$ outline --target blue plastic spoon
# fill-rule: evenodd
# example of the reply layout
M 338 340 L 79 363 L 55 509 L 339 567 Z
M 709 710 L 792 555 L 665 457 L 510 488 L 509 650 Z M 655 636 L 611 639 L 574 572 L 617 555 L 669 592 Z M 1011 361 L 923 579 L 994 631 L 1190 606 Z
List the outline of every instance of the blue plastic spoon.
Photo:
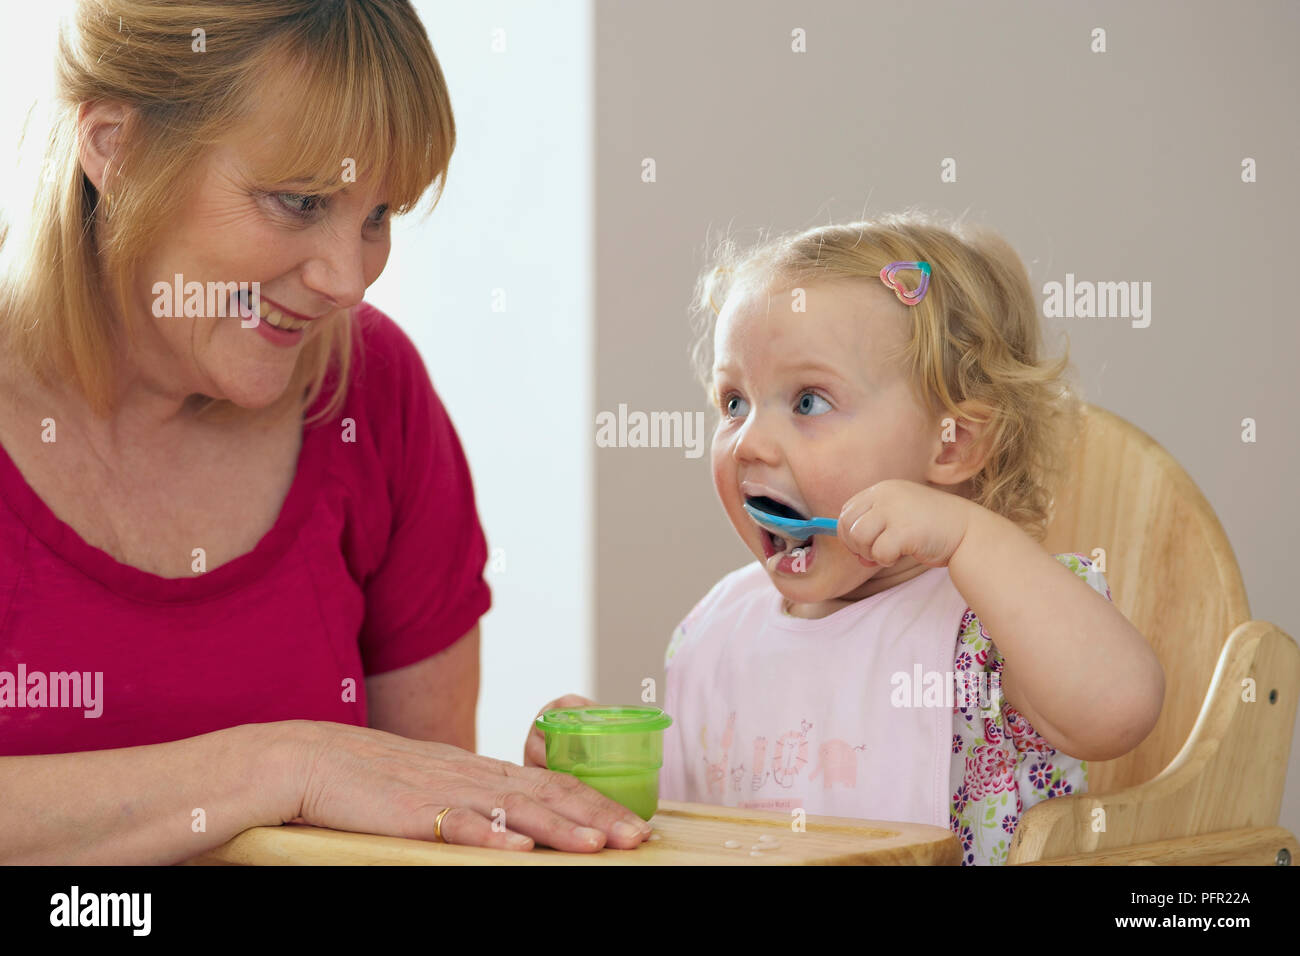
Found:
M 791 541 L 802 541 L 815 534 L 836 536 L 838 520 L 832 518 L 816 517 L 805 519 L 789 518 L 762 510 L 747 502 L 743 505 L 747 512 L 759 525 L 776 534 Z

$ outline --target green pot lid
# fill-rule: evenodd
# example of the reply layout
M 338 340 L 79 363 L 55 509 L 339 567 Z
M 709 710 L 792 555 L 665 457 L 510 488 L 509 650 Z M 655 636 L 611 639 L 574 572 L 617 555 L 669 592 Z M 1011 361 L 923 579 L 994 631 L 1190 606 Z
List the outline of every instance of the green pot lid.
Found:
M 584 707 L 558 709 L 547 711 L 536 719 L 535 723 L 545 731 L 552 733 L 587 734 L 592 735 L 651 732 L 666 729 L 673 721 L 661 708 L 632 706 L 588 706 Z

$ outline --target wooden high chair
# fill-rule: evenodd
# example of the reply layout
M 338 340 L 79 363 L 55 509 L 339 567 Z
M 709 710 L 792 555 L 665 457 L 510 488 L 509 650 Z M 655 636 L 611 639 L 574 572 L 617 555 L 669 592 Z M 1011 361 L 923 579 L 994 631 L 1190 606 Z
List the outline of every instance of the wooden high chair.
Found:
M 1087 405 L 1074 484 L 1060 492 L 1044 544 L 1050 553 L 1105 551 L 1105 576 L 1115 604 L 1150 642 L 1165 669 L 1166 689 L 1162 712 L 1153 732 L 1134 750 L 1116 759 L 1088 764 L 1088 792 L 1046 800 L 1027 811 L 1017 826 L 1007 864 L 1290 864 L 1300 852 L 1296 837 L 1278 824 L 1300 686 L 1300 649 L 1291 637 L 1269 622 L 1251 620 L 1244 584 L 1230 544 L 1212 508 L 1183 468 L 1153 439 L 1128 422 L 1099 407 Z

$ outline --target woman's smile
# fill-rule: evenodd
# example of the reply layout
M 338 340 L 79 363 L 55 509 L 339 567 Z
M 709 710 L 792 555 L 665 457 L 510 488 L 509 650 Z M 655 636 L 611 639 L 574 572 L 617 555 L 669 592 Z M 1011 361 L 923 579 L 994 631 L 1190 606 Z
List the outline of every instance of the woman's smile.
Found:
M 301 319 L 288 315 L 265 297 L 260 295 L 254 296 L 246 292 L 235 295 L 237 307 L 234 313 L 246 322 L 254 317 L 254 302 L 258 319 L 254 326 L 245 324 L 244 328 L 255 328 L 261 337 L 277 347 L 290 348 L 299 344 L 305 339 L 305 331 L 314 319 Z
M 253 314 L 252 306 L 255 301 L 260 322 L 266 322 L 278 329 L 291 332 L 302 331 L 314 319 L 302 317 L 279 306 L 263 295 L 254 296 L 250 293 L 246 292 L 237 295 L 238 313 L 241 317 L 251 318 Z

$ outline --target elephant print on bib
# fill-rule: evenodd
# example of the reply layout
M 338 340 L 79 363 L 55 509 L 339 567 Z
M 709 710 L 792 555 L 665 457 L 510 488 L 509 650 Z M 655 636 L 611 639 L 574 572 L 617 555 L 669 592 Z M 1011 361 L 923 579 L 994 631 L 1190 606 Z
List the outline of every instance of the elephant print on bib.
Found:
M 859 751 L 864 750 L 866 745 L 855 747 L 843 740 L 833 739 L 822 742 L 818 749 L 818 763 L 809 779 L 810 782 L 816 779 L 820 773 L 822 777 L 824 790 L 829 790 L 837 783 L 851 789 L 856 789 Z

